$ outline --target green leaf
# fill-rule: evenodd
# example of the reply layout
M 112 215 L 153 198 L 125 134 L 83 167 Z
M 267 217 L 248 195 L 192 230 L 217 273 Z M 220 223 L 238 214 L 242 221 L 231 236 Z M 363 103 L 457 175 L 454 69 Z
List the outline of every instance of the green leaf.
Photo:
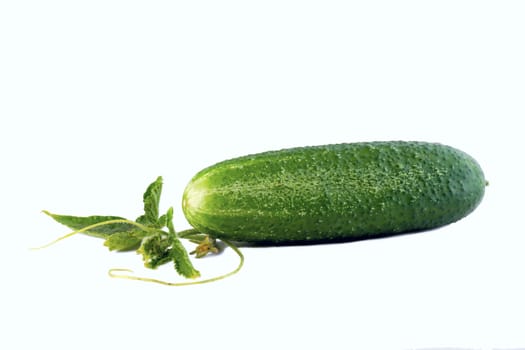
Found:
M 125 251 L 129 251 L 136 250 L 139 248 L 145 233 L 144 231 L 134 231 L 132 232 L 118 232 L 111 235 L 105 240 L 104 245 L 110 249 L 108 250 Z
M 187 278 L 195 278 L 200 277 L 200 272 L 194 268 L 193 264 L 192 264 L 187 251 L 180 241 L 176 234 L 173 223 L 173 207 L 170 207 L 166 214 L 166 226 L 168 227 L 170 240 L 171 240 L 171 257 L 174 262 L 176 271 L 181 275 Z
M 102 223 L 107 221 L 122 220 L 127 220 L 121 217 L 115 216 L 97 216 L 99 215 L 80 217 L 82 216 L 74 216 L 54 214 L 47 211 L 42 211 L 47 215 L 51 217 L 56 221 L 74 230 L 79 230 L 89 226 Z M 94 237 L 105 238 L 115 233 L 136 230 L 135 225 L 124 222 L 119 222 L 115 223 L 110 223 L 106 225 L 102 225 L 84 232 L 83 233 Z
M 171 256 L 174 262 L 176 271 L 181 275 L 187 278 L 196 278 L 200 277 L 200 272 L 194 268 L 194 267 L 185 248 L 176 236 L 172 241 L 171 252 Z
M 162 228 L 166 226 L 167 224 L 167 217 L 165 213 L 164 215 L 160 216 L 157 222 L 158 226 L 157 228 Z
M 170 253 L 171 247 L 171 243 L 169 238 L 167 234 L 162 231 L 158 231 L 158 232 L 144 238 L 140 247 L 137 251 L 137 253 L 142 255 L 145 267 L 153 269 L 157 268 L 159 266 L 168 262 L 172 259 Z
M 173 221 L 173 207 L 170 207 L 165 215 L 165 221 L 166 221 L 165 225 L 168 227 L 169 233 L 176 236 L 176 232 L 174 228 Z
M 143 196 L 144 210 L 144 214 L 135 220 L 139 223 L 152 227 L 161 228 L 159 221 L 159 206 L 160 198 L 162 190 L 162 178 L 160 175 L 154 182 L 149 185 L 145 192 Z

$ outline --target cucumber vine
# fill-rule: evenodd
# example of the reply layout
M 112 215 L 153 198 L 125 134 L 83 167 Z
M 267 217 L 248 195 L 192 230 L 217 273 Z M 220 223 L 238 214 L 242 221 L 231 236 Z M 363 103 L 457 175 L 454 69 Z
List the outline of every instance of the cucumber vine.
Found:
M 80 233 L 95 237 L 104 239 L 104 245 L 111 251 L 123 252 L 128 251 L 135 251 L 142 256 L 144 266 L 150 269 L 154 269 L 166 263 L 173 262 L 175 270 L 183 277 L 191 279 L 196 279 L 200 277 L 200 272 L 194 267 L 189 255 L 193 255 L 197 258 L 201 258 L 209 254 L 218 254 L 220 250 L 215 238 L 194 228 L 176 233 L 173 223 L 173 207 L 169 208 L 165 214 L 160 215 L 159 205 L 163 182 L 160 176 L 148 186 L 143 196 L 144 214 L 140 216 L 134 221 L 117 216 L 74 216 L 53 214 L 47 211 L 42 211 L 58 222 L 74 230 L 50 243 L 34 249 L 46 248 L 64 239 Z M 244 261 L 244 256 L 236 246 L 229 241 L 221 240 L 239 256 L 240 262 L 236 269 L 226 274 L 212 278 L 187 282 L 168 282 L 153 278 L 136 276 L 129 269 L 115 268 L 111 269 L 107 272 L 111 277 L 151 282 L 171 286 L 178 286 L 200 284 L 216 281 L 235 274 L 242 268 Z M 188 254 L 180 239 L 185 239 L 197 245 L 193 251 Z

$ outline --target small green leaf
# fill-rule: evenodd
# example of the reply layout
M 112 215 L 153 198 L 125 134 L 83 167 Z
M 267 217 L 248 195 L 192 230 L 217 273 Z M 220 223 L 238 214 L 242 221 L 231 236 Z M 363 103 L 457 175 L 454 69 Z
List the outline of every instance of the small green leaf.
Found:
M 163 226 L 159 226 L 159 206 L 160 198 L 162 190 L 162 178 L 160 175 L 154 182 L 150 184 L 143 195 L 144 210 L 144 214 L 135 220 L 142 224 L 153 227 L 160 228 Z
M 173 221 L 173 207 L 170 207 L 165 215 L 165 224 L 168 228 L 170 234 L 172 234 L 176 236 L 176 232 L 174 228 Z
M 176 271 L 181 275 L 187 278 L 195 278 L 200 277 L 200 272 L 195 269 L 184 246 L 182 244 L 176 234 L 173 223 L 173 207 L 170 207 L 166 214 L 166 226 L 168 227 L 170 240 L 171 240 L 171 257 L 174 262 Z
M 157 222 L 158 226 L 157 228 L 162 228 L 166 226 L 167 224 L 167 217 L 165 213 L 164 215 L 160 216 Z
M 194 267 L 185 248 L 177 237 L 173 237 L 172 245 L 171 250 L 171 256 L 174 262 L 176 271 L 181 275 L 187 278 L 196 278 L 200 277 L 200 272 L 194 268 Z
M 166 263 L 172 259 L 170 255 L 171 242 L 167 234 L 162 231 L 158 231 L 158 232 L 144 238 L 140 247 L 137 251 L 137 253 L 142 255 L 145 267 L 149 268 L 154 269 L 161 265 Z
M 51 213 L 47 211 L 42 211 L 47 215 L 51 217 L 56 221 L 74 230 L 79 230 L 92 225 L 114 220 L 127 220 L 117 216 L 98 216 L 98 215 L 82 217 L 78 216 L 60 215 Z M 112 223 L 100 226 L 84 232 L 83 233 L 94 237 L 105 238 L 117 232 L 123 232 L 136 230 L 136 226 L 125 222 L 119 223 Z
M 137 250 L 140 246 L 142 240 L 145 234 L 145 231 L 135 231 L 131 232 L 118 232 L 111 235 L 105 240 L 104 245 L 110 249 L 108 250 L 124 251 L 128 251 Z

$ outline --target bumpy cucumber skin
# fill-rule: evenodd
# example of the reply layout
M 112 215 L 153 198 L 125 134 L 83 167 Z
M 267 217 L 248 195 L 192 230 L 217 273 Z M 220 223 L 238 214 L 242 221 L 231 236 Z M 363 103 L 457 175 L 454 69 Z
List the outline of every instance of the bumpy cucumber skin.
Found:
M 182 207 L 187 220 L 194 228 L 219 238 L 249 242 L 283 243 L 361 239 L 435 228 L 457 221 L 473 211 L 483 198 L 486 182 L 482 169 L 474 159 L 460 150 L 436 143 L 392 141 L 382 142 L 355 143 L 295 148 L 250 155 L 221 162 L 202 170 L 194 176 L 184 191 Z

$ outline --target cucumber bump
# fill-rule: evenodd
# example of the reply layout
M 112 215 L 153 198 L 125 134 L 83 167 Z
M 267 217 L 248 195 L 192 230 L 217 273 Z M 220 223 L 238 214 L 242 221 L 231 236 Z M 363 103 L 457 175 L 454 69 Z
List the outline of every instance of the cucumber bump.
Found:
M 441 144 L 420 142 L 390 141 L 386 142 L 367 142 L 293 148 L 244 156 L 221 162 L 204 169 L 195 175 L 185 189 L 182 204 L 183 211 L 189 223 L 196 229 L 217 238 L 248 242 L 288 243 L 362 239 L 430 229 L 449 224 L 463 218 L 475 209 L 483 198 L 486 182 L 482 169 L 474 159 L 460 150 Z

